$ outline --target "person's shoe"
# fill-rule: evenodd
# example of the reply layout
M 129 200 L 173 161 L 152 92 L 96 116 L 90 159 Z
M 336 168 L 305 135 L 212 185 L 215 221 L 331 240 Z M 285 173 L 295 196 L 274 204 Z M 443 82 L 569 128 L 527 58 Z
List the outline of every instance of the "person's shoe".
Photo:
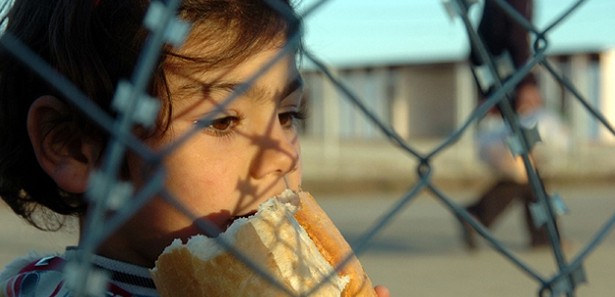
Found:
M 551 249 L 551 245 L 550 241 L 546 240 L 531 240 L 530 245 L 530 249 L 534 250 Z M 561 241 L 560 239 L 560 245 L 561 249 L 565 252 L 569 252 L 573 249 L 573 245 L 571 241 L 566 239 L 562 239 Z
M 551 249 L 551 245 L 550 242 L 533 242 L 533 241 L 529 244 L 529 248 L 532 250 L 537 251 Z
M 458 218 L 461 224 L 462 239 L 465 245 L 466 249 L 473 251 L 477 249 L 478 248 L 477 244 L 476 233 L 473 227 L 466 221 L 459 217 Z

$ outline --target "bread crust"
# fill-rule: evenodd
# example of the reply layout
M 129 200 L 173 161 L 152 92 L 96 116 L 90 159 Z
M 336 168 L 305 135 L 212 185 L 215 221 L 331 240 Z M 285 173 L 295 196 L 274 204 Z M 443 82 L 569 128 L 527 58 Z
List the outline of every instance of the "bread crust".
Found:
M 247 266 L 240 260 L 228 252 L 222 253 L 212 259 L 205 261 L 194 254 L 186 245 L 174 249 L 170 252 L 162 254 L 157 261 L 155 270 L 152 270 L 152 276 L 161 297 L 212 297 L 235 296 L 256 297 L 263 296 L 267 297 L 290 296 L 282 289 L 278 289 L 251 268 Z M 250 243 L 249 248 L 242 246 L 235 246 L 259 267 L 267 267 L 267 273 L 276 279 L 283 280 L 282 276 L 271 257 L 263 257 L 270 252 L 260 241 L 256 240 L 250 234 L 255 230 L 249 230 L 252 226 L 247 226 L 239 236 L 248 236 Z
M 195 246 L 188 248 L 188 244 L 174 243 L 161 254 L 156 262 L 156 266 L 151 273 L 160 295 L 164 297 L 227 296 L 289 296 L 288 292 L 302 292 L 306 290 L 296 290 L 297 286 L 304 288 L 312 288 L 322 280 L 322 274 L 334 273 L 331 267 L 339 267 L 338 275 L 331 281 L 318 288 L 313 296 L 376 296 L 370 280 L 348 244 L 333 223 L 308 192 L 299 192 L 299 206 L 292 219 L 278 220 L 267 217 L 266 221 L 253 220 L 241 226 L 234 237 L 239 238 L 232 245 L 255 265 L 263 268 L 267 274 L 276 279 L 286 288 L 286 292 L 265 279 L 262 274 L 247 266 L 239 259 L 226 250 L 210 259 L 204 260 L 193 253 Z M 297 285 L 297 278 L 290 281 L 280 269 L 289 270 L 289 265 L 295 270 L 308 269 L 303 266 L 307 261 L 310 265 L 311 277 L 299 278 L 301 284 Z M 314 248 L 306 245 L 315 246 L 322 256 L 320 264 L 311 253 L 315 253 Z M 341 275 L 350 281 L 345 287 L 339 283 Z M 339 265 L 350 256 L 345 265 Z M 280 261 L 286 263 L 285 267 L 280 266 Z M 302 244 L 298 242 L 303 240 L 308 244 Z M 297 227 L 297 222 L 304 230 Z M 345 288 L 340 294 L 340 288 Z
M 347 285 L 341 296 L 346 297 L 353 297 L 357 296 L 366 297 L 377 297 L 370 279 L 354 254 L 350 246 L 326 213 L 319 205 L 311 194 L 307 192 L 299 192 L 300 202 L 299 210 L 295 214 L 296 219 L 306 231 L 321 253 L 330 264 L 335 267 L 339 267 L 339 274 L 350 276 L 350 281 Z

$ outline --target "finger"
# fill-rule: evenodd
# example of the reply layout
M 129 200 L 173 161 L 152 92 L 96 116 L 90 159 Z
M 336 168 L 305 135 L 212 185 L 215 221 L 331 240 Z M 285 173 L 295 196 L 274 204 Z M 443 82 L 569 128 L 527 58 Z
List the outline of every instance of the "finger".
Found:
M 378 297 L 390 297 L 390 293 L 389 289 L 383 286 L 379 285 L 375 287 L 375 290 Z

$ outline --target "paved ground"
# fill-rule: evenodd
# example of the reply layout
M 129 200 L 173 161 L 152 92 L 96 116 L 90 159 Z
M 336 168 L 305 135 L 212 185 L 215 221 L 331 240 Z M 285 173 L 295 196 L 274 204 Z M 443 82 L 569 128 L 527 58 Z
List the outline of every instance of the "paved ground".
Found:
M 496 296 L 500 297 L 525 296 L 537 296 L 538 283 L 521 271 L 509 261 L 484 244 L 478 252 L 472 253 L 465 251 L 459 239 L 458 226 L 443 206 L 428 195 L 421 195 L 418 200 L 414 201 L 400 212 L 396 218 L 370 243 L 368 251 L 361 255 L 361 260 L 374 282 L 387 285 L 395 296 Z M 553 190 L 562 195 L 571 212 L 562 219 L 563 231 L 571 246 L 567 255 L 572 258 L 602 225 L 615 214 L 615 185 L 554 186 Z M 318 198 L 350 242 L 354 242 L 388 210 L 395 206 L 400 193 L 372 193 L 348 197 L 340 194 L 334 197 L 322 194 Z M 46 233 L 38 232 L 27 226 L 10 214 L 8 209 L 0 206 L 0 266 L 4 265 L 7 261 L 32 249 L 43 250 L 61 250 L 76 239 L 74 233 Z M 520 208 L 515 206 L 495 228 L 495 235 L 508 245 L 517 256 L 546 278 L 556 270 L 551 252 L 547 250 L 529 250 L 524 246 L 525 239 L 522 228 Z M 588 282 L 576 291 L 576 296 L 613 296 L 613 276 L 615 269 L 615 232 L 610 232 L 603 243 L 587 259 L 585 266 Z M 476 194 L 476 189 L 451 189 L 444 192 L 458 202 L 464 202 Z
M 417 201 L 413 201 L 374 241 L 367 252 L 361 256 L 361 260 L 374 282 L 386 284 L 396 296 L 496 296 L 500 297 L 525 296 L 537 296 L 538 283 L 484 243 L 478 252 L 471 253 L 465 250 L 459 239 L 459 227 L 442 205 L 427 195 L 422 195 Z M 571 210 L 561 221 L 566 240 L 570 243 L 567 258 L 571 260 L 604 223 L 615 215 L 615 185 L 591 185 L 570 187 L 554 186 Z M 352 243 L 383 213 L 392 208 L 396 200 L 387 198 L 380 200 L 376 196 L 366 195 L 352 200 L 334 199 L 322 199 L 322 203 Z M 503 217 L 494 230 L 495 236 L 506 243 L 521 260 L 547 278 L 556 271 L 554 258 L 550 250 L 531 250 L 525 247 L 526 238 L 523 230 L 521 207 L 515 207 Z M 611 231 L 606 239 L 584 264 L 588 282 L 577 289 L 577 296 L 613 296 L 614 285 L 612 276 L 615 271 L 615 232 Z M 475 191 L 453 190 L 445 192 L 459 202 L 467 201 Z

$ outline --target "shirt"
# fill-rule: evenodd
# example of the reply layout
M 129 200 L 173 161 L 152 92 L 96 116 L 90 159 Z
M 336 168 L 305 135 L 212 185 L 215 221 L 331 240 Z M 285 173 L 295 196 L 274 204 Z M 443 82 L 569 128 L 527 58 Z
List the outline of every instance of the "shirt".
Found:
M 69 261 L 77 255 L 77 250 L 69 247 L 63 255 L 50 255 L 42 257 L 34 254 L 15 260 L 4 268 L 0 275 L 0 297 L 69 297 L 73 295 L 70 285 L 70 278 L 79 274 L 78 270 L 69 268 L 76 263 Z M 91 290 L 96 290 L 97 284 L 101 285 L 100 290 L 101 296 L 118 297 L 158 297 L 154 283 L 147 268 L 96 255 L 94 255 L 92 261 L 92 268 L 99 273 L 93 273 L 87 284 L 86 289 Z M 108 275 L 109 281 L 103 278 L 98 282 L 96 276 Z

